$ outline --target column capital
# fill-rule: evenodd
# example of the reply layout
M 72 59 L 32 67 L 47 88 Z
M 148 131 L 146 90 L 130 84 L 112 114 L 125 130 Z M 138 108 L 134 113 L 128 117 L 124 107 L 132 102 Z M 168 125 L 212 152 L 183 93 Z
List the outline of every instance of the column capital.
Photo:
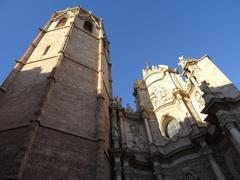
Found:
M 235 126 L 233 122 L 229 122 L 225 124 L 225 128 L 229 131 L 231 130 L 229 129 L 235 128 Z
M 202 148 L 202 153 L 205 155 L 208 160 L 215 175 L 218 180 L 226 180 L 223 173 L 222 173 L 221 169 L 214 158 L 211 152 L 211 151 L 208 146 L 205 140 L 203 138 L 200 142 L 200 144 Z
M 173 93 L 177 99 L 182 99 L 181 92 L 182 91 L 178 88 L 174 88 L 173 91 Z
M 234 126 L 234 122 L 235 123 L 238 116 L 236 115 L 238 114 L 229 113 L 224 111 L 220 111 L 216 113 L 216 115 L 218 119 L 220 127 L 225 128 L 229 130 L 228 128 Z

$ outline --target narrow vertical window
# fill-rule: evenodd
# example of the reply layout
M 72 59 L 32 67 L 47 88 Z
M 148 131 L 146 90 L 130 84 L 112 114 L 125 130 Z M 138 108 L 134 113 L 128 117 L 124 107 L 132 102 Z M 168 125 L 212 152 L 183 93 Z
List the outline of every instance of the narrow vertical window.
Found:
M 91 32 L 92 32 L 93 26 L 91 22 L 87 21 L 85 21 L 84 24 L 83 28 L 88 31 Z
M 49 44 L 45 49 L 42 55 L 43 56 L 47 54 L 51 46 Z
M 67 18 L 64 18 L 60 20 L 59 21 L 56 26 L 57 27 L 62 27 L 66 24 L 67 20 Z

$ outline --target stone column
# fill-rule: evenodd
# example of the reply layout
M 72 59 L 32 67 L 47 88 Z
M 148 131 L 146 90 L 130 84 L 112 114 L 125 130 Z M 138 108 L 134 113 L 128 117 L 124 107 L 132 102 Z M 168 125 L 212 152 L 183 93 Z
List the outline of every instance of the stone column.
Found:
M 122 168 L 117 169 L 119 168 L 114 168 L 115 174 L 115 180 L 122 180 L 122 174 L 121 176 L 122 172 Z
M 174 94 L 178 100 L 181 105 L 182 109 L 186 115 L 185 119 L 186 117 L 189 121 L 190 125 L 192 128 L 194 132 L 194 133 L 198 133 L 199 131 L 199 129 L 196 122 L 196 119 L 199 118 L 197 114 L 193 114 L 195 113 L 190 110 L 189 109 L 189 108 L 185 103 L 181 94 L 180 95 L 180 91 L 181 90 L 177 89 L 174 92 Z
M 202 95 L 204 94 L 199 87 L 200 85 L 193 76 L 194 75 L 190 75 L 189 78 L 190 80 L 193 84 L 199 93 Z
M 218 180 L 226 180 L 226 179 L 223 174 L 219 166 L 213 156 L 210 149 L 209 148 L 207 144 L 203 139 L 200 143 L 201 147 L 202 147 L 203 153 L 207 158 L 215 175 Z
M 124 170 L 123 175 L 124 173 L 124 180 L 131 180 L 132 179 L 131 172 L 128 161 L 127 157 L 126 159 L 123 160 L 123 166 Z
M 225 126 L 231 137 L 230 137 L 232 142 L 233 142 L 234 145 L 239 154 L 240 154 L 240 134 L 239 132 L 233 123 L 229 123 L 225 125 Z
M 157 178 L 157 180 L 163 180 L 163 173 L 162 175 L 161 170 L 160 163 L 158 161 L 154 161 L 153 164 L 154 169 L 154 173 Z
M 216 114 L 220 125 L 229 135 L 232 142 L 238 153 L 240 154 L 240 133 L 236 127 L 234 123 L 235 123 L 238 117 L 238 115 L 236 114 L 231 114 L 225 111 L 218 111 Z
M 154 143 L 153 142 L 153 140 L 152 136 L 148 122 L 148 119 L 146 118 L 144 118 L 145 126 L 148 138 L 150 144 Z
M 102 20 L 100 20 L 99 25 L 99 39 L 98 56 L 98 75 L 97 92 L 98 96 L 99 94 L 103 94 L 103 87 L 104 89 L 103 80 L 103 73 L 104 75 L 103 68 L 103 41 L 104 37 L 103 33 L 103 29 Z
M 180 89 L 175 89 L 174 92 L 174 94 L 177 99 L 181 105 L 182 109 L 184 112 L 185 113 L 189 113 L 189 110 L 184 102 L 184 101 L 181 94 L 180 93 Z
M 98 79 L 97 86 L 97 112 L 96 116 L 97 124 L 97 131 L 96 136 L 98 148 L 97 153 L 96 172 L 96 180 L 104 180 L 104 164 L 103 166 L 104 158 L 104 108 L 104 101 L 105 101 L 103 89 L 103 57 L 102 59 L 103 51 L 103 29 L 102 20 L 100 20 L 99 25 L 99 37 L 98 56 L 98 76 L 97 81 Z
M 144 108 L 144 103 L 143 105 L 144 99 L 142 95 L 142 90 L 141 89 L 137 89 L 137 93 L 139 97 L 139 108 L 142 109 Z
M 112 137 L 113 143 L 113 147 L 117 149 L 120 148 L 120 144 L 119 146 L 120 140 L 120 132 L 119 127 L 117 121 L 117 114 L 115 109 L 112 109 L 111 118 L 111 127 Z
M 115 169 L 114 167 L 115 176 L 115 180 L 122 180 L 122 172 L 121 161 L 120 157 L 115 157 L 114 159 Z
M 122 148 L 126 148 L 127 146 L 126 142 L 125 131 L 123 119 L 123 115 L 122 112 L 119 112 L 119 118 L 120 124 L 121 140 Z

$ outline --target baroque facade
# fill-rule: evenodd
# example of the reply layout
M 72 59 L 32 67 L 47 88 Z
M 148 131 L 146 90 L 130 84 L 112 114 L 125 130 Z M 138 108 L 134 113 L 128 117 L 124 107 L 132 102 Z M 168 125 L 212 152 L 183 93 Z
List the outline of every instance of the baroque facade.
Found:
M 109 52 L 109 43 L 104 30 L 103 21 L 92 13 L 80 7 L 55 12 L 45 26 L 41 28 L 39 34 L 20 59 L 1 87 L 0 98 L 0 179 L 31 180 L 78 180 L 169 180 L 236 180 L 240 179 L 240 107 L 239 103 L 240 93 L 232 83 L 216 66 L 207 55 L 199 59 L 179 57 L 179 64 L 182 72 L 164 65 L 143 68 L 143 79 L 135 82 L 133 95 L 136 99 L 136 111 L 132 110 L 130 106 L 122 107 L 121 98 L 112 96 L 111 62 Z

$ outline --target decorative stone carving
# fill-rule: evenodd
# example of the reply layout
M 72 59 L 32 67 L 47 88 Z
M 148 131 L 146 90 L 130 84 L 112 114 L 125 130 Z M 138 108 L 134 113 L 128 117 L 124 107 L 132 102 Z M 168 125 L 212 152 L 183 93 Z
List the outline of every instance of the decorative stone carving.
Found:
M 197 90 L 195 93 L 195 99 L 198 104 L 198 108 L 202 108 L 206 105 L 205 104 L 204 100 L 201 95 Z
M 195 177 L 195 175 L 193 173 L 189 172 L 187 173 L 185 173 L 183 179 L 184 180 L 196 180 L 199 178 Z
M 185 165 L 185 167 L 181 170 L 183 171 L 182 180 L 196 180 L 200 178 L 200 176 L 193 170 L 195 169 L 191 169 L 193 168 L 187 165 Z M 184 162 L 183 164 L 185 164 Z
M 179 60 L 178 66 L 179 64 L 181 68 L 184 69 L 188 61 L 186 60 L 185 60 L 184 56 L 181 56 L 178 58 Z
M 129 129 L 128 133 L 132 136 L 131 140 L 130 149 L 134 151 L 144 152 L 148 152 L 149 150 L 148 144 L 146 140 L 146 135 L 141 132 L 141 127 L 140 129 L 139 125 L 131 124 L 129 125 Z
M 156 108 L 170 101 L 172 97 L 172 93 L 167 90 L 166 88 L 159 85 L 155 85 L 153 88 L 151 94 L 150 92 L 150 97 L 154 108 Z
M 218 120 L 221 127 L 227 127 L 228 124 L 232 124 L 236 121 L 235 118 L 235 114 L 233 114 L 223 111 L 219 111 L 217 114 Z
M 223 93 L 212 90 L 209 86 L 209 83 L 207 81 L 203 81 L 200 87 L 201 89 L 205 94 L 206 96 L 207 94 L 218 97 L 222 96 L 222 94 Z
M 127 104 L 126 107 L 125 111 L 126 110 L 128 112 L 133 112 L 133 110 L 129 104 Z
M 111 116 L 112 130 L 111 128 L 112 132 L 112 137 L 115 138 L 119 138 L 120 136 L 119 128 L 117 124 L 117 116 L 115 111 L 113 111 L 111 115 Z
M 155 107 L 159 105 L 159 99 L 156 94 L 155 92 L 152 92 L 150 96 L 152 103 L 153 106 Z
M 171 168 L 167 168 L 163 167 L 166 165 L 161 164 L 162 169 L 161 170 L 161 171 L 164 175 L 164 180 L 166 179 L 177 180 L 209 180 L 216 179 L 210 167 L 206 166 L 205 160 L 204 162 L 202 162 L 203 158 L 199 156 L 198 158 L 188 159 L 187 161 L 187 159 L 183 162 L 170 167 Z
M 154 174 L 157 178 L 157 180 L 163 180 L 164 175 L 162 171 L 162 167 L 161 169 L 160 164 L 158 161 L 154 161 L 156 162 L 153 162 L 154 172 Z
M 116 108 L 121 108 L 122 106 L 122 98 L 121 98 L 118 96 L 114 97 L 114 98 L 112 102 L 112 106 Z

